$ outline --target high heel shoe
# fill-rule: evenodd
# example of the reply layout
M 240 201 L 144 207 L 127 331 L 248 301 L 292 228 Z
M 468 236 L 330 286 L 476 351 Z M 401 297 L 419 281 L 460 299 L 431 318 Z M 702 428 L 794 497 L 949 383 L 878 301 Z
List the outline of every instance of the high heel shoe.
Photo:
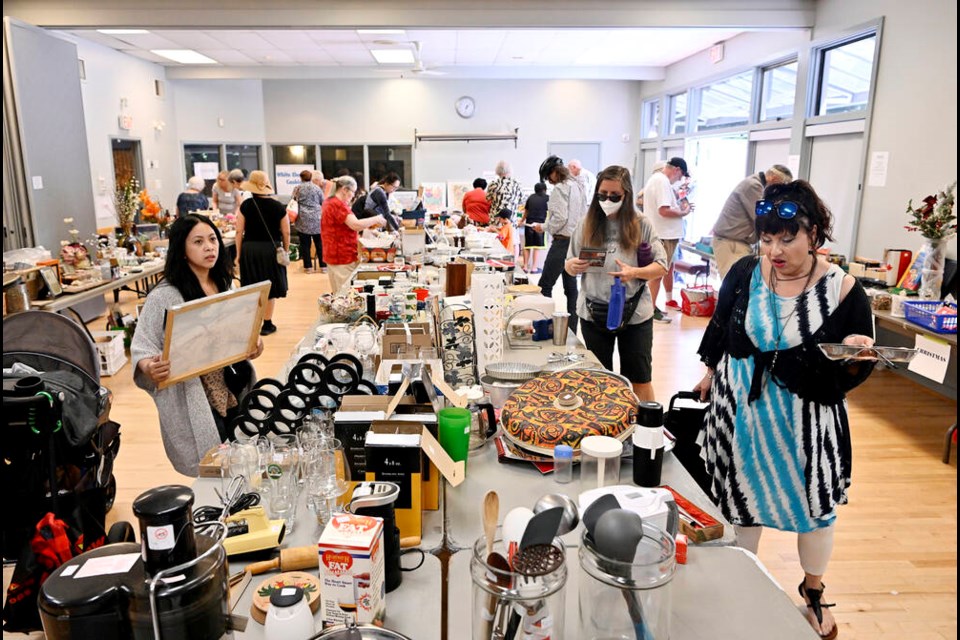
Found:
M 808 608 L 812 610 L 820 627 L 822 628 L 823 618 L 823 609 L 834 607 L 836 603 L 826 603 L 820 602 L 826 585 L 821 583 L 821 589 L 806 588 L 803 581 L 798 586 L 798 591 L 805 601 L 809 601 Z M 835 621 L 833 629 L 825 634 L 819 636 L 824 640 L 834 640 L 838 634 L 838 627 Z

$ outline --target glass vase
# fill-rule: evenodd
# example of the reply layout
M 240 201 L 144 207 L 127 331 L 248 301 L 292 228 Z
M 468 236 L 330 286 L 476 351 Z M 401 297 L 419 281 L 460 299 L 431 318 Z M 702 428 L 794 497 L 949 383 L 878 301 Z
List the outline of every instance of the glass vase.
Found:
M 921 265 L 921 282 L 918 294 L 921 299 L 932 300 L 939 300 L 943 278 L 945 261 L 945 255 L 947 242 L 945 238 L 935 239 L 925 238 L 923 246 L 920 251 L 920 256 L 923 261 Z

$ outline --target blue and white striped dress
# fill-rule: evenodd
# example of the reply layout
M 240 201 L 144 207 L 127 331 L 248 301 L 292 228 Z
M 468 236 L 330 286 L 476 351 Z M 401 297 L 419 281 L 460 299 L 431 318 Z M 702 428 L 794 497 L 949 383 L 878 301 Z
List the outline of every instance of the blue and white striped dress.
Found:
M 748 398 L 755 367 L 753 356 L 737 360 L 725 354 L 717 366 L 712 388 L 713 400 L 707 416 L 704 452 L 708 473 L 712 475 L 714 496 L 730 523 L 745 526 L 762 526 L 803 533 L 832 524 L 836 506 L 847 502 L 847 481 L 839 468 L 841 436 L 848 426 L 845 400 L 837 404 L 820 404 L 803 399 L 776 384 L 766 373 L 760 397 L 750 404 Z M 795 298 L 775 295 L 762 278 L 759 261 L 751 278 L 749 304 L 744 322 L 747 335 L 760 351 L 775 351 L 779 347 L 780 351 L 796 346 L 817 331 L 838 305 L 844 273 L 836 264 L 812 287 Z

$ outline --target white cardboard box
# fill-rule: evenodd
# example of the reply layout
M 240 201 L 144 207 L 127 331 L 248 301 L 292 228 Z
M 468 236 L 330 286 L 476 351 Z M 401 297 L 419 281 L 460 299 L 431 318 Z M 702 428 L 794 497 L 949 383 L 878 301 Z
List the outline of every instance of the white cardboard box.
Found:
M 334 515 L 325 527 L 318 544 L 319 560 L 319 576 L 321 584 L 321 615 L 324 627 L 342 623 L 356 619 L 357 624 L 369 623 L 382 626 L 385 616 L 385 599 L 383 530 L 383 519 L 344 513 Z

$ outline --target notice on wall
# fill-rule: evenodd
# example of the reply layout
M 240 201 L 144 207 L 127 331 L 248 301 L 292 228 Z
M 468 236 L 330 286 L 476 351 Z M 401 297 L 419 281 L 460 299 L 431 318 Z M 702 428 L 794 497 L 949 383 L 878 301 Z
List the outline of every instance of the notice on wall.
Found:
M 913 372 L 936 382 L 942 384 L 945 378 L 950 358 L 951 345 L 944 341 L 917 334 L 915 348 L 919 351 L 910 363 L 908 369 Z
M 216 162 L 196 162 L 193 164 L 194 174 L 205 180 L 215 180 L 219 172 L 219 164 Z
M 868 178 L 868 186 L 881 187 L 886 186 L 889 160 L 889 152 L 872 152 L 870 160 L 870 166 Z
M 293 189 L 301 183 L 300 173 L 305 170 L 315 171 L 315 165 L 295 164 L 281 164 L 276 166 L 275 180 L 274 187 L 277 195 L 292 195 Z

